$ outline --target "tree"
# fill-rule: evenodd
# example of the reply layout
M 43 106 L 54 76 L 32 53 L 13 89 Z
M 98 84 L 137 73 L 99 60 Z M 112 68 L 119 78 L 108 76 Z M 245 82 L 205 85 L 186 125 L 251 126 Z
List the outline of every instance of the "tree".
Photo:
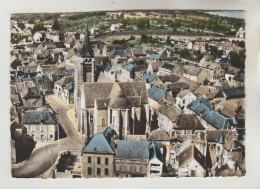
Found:
M 166 44 L 169 45 L 171 44 L 170 36 L 168 36 L 166 40 Z
M 245 41 L 241 40 L 243 41 L 239 41 L 238 44 L 238 46 L 242 48 L 245 48 Z
M 52 29 L 56 30 L 60 30 L 60 24 L 58 19 L 56 18 L 53 23 L 52 28 Z
M 74 164 L 76 160 L 76 156 L 72 155 L 69 150 L 68 152 L 66 152 L 62 154 L 61 155 L 61 156 L 57 165 L 56 166 L 58 172 L 65 172 L 65 170 L 71 170 L 73 165 Z
M 245 51 L 239 51 L 241 52 L 234 51 L 232 51 L 229 53 L 231 64 L 232 65 L 235 67 L 239 68 L 243 71 L 245 67 L 245 60 L 246 58 Z
M 55 64 L 55 61 L 54 61 L 52 56 L 51 56 L 43 63 L 48 64 Z
M 17 58 L 11 63 L 11 67 L 14 69 L 18 68 L 17 67 L 22 65 L 22 60 L 18 58 Z
M 43 22 L 38 22 L 40 23 L 36 23 L 33 28 L 33 32 L 45 30 L 47 29 L 45 28 Z
M 19 24 L 18 22 L 18 25 L 23 31 L 25 27 L 25 24 L 20 22 Z
M 182 49 L 179 53 L 181 57 L 187 59 L 192 60 L 193 59 L 191 51 L 186 48 L 184 49 Z
M 223 50 L 217 50 L 219 49 L 215 46 L 211 46 L 210 49 L 210 53 L 216 60 L 216 58 L 220 58 L 223 54 Z

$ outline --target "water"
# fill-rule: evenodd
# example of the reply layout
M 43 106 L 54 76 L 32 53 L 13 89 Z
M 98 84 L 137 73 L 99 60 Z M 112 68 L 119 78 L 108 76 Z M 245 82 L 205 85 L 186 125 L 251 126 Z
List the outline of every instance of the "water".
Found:
M 232 17 L 236 18 L 240 18 L 245 19 L 245 11 L 208 11 L 205 13 L 214 14 L 218 14 L 220 16 Z

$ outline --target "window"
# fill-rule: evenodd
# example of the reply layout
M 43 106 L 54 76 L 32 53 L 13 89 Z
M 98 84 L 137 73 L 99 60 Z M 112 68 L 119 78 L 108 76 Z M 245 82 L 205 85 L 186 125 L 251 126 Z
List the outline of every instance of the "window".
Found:
M 88 167 L 88 175 L 91 175 L 92 174 L 92 170 L 91 167 Z
M 88 157 L 88 163 L 91 163 L 91 157 Z
M 53 137 L 52 133 L 50 136 L 50 139 L 54 138 Z
M 90 123 L 93 123 L 93 114 L 90 114 Z
M 114 74 L 113 70 L 112 72 L 111 70 L 111 74 Z
M 97 168 L 97 175 L 100 175 L 100 168 Z
M 218 153 L 220 151 L 220 147 L 218 145 L 217 149 Z
M 105 158 L 105 165 L 108 165 L 108 158 Z
M 158 164 L 151 164 L 151 166 L 161 166 Z
M 102 119 L 102 126 L 105 126 L 105 119 Z
M 108 168 L 105 168 L 105 175 L 108 175 Z
M 110 109 L 110 124 L 112 124 L 112 109 Z
M 97 157 L 97 164 L 99 165 L 101 162 L 101 158 L 99 157 Z

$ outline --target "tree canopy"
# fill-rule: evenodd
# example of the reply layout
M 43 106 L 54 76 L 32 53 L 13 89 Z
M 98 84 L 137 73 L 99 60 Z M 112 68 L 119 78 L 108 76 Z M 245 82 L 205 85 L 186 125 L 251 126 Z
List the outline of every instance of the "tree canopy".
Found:
M 22 65 L 22 60 L 18 58 L 17 58 L 11 63 L 11 67 L 14 69 L 18 68 L 17 67 Z
M 238 51 L 240 52 L 234 51 L 232 51 L 229 53 L 231 64 L 232 65 L 235 67 L 239 68 L 243 71 L 245 67 L 245 62 L 246 56 L 245 51 Z
M 56 18 L 53 23 L 52 28 L 52 29 L 56 30 L 60 30 L 60 24 L 58 19 Z

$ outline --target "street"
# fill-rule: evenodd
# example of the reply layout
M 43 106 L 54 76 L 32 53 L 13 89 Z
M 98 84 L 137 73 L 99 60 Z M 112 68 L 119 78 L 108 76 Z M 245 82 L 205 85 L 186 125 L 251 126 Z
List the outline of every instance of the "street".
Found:
M 12 168 L 12 176 L 18 178 L 30 178 L 35 177 L 43 173 L 51 167 L 53 162 L 55 162 L 58 156 L 59 152 L 70 150 L 73 151 L 81 151 L 83 147 L 83 141 L 78 137 L 74 128 L 71 122 L 68 117 L 65 109 L 62 105 L 58 103 L 53 100 L 49 100 L 48 102 L 52 109 L 57 113 L 58 119 L 65 132 L 67 137 L 56 142 L 52 144 L 46 145 L 34 150 L 29 159 L 19 165 Z

